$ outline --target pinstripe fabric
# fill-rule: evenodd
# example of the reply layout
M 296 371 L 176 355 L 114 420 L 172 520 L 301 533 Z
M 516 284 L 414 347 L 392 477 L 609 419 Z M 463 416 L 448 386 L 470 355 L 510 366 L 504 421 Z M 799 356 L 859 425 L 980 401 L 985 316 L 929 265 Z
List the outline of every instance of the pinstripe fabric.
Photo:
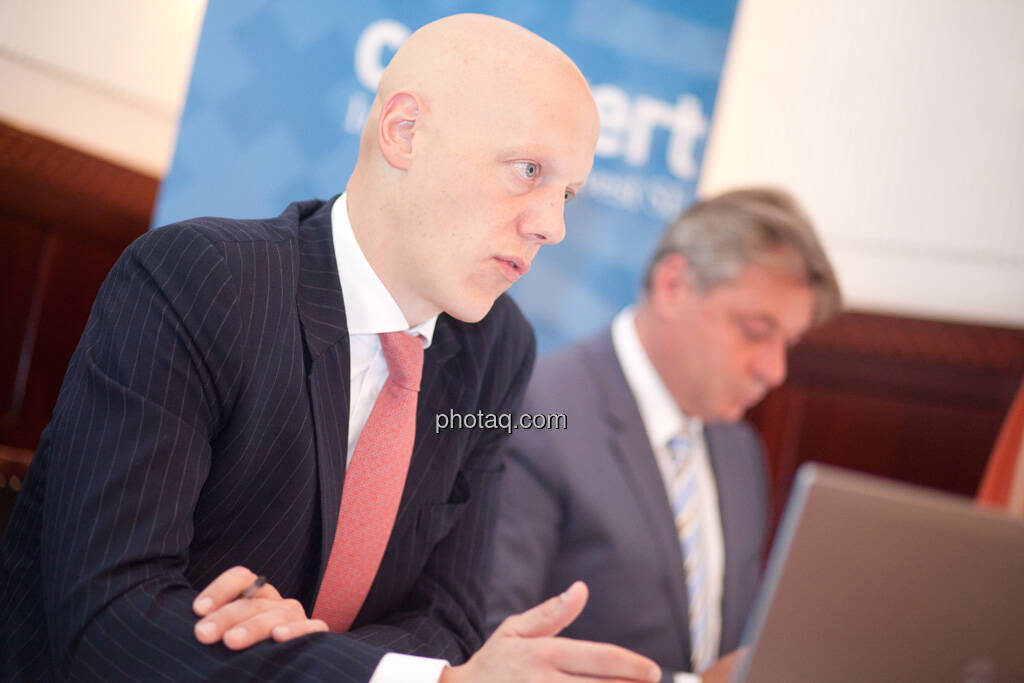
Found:
M 319 634 L 285 644 L 263 643 L 239 654 L 195 641 L 191 603 L 198 589 L 235 563 L 253 568 L 310 611 L 333 539 L 341 496 L 347 436 L 349 377 L 348 338 L 330 231 L 329 202 L 295 203 L 276 219 L 253 221 L 199 219 L 149 232 L 127 250 L 102 286 L 0 548 L 0 680 L 367 680 L 386 649 L 463 660 L 481 641 L 481 578 L 487 565 L 500 434 L 482 431 L 433 433 L 433 414 L 442 410 L 510 412 L 518 402 L 533 361 L 533 335 L 510 299 L 502 296 L 482 323 L 467 326 L 442 315 L 424 363 L 415 446 L 392 535 L 370 592 L 349 634 Z

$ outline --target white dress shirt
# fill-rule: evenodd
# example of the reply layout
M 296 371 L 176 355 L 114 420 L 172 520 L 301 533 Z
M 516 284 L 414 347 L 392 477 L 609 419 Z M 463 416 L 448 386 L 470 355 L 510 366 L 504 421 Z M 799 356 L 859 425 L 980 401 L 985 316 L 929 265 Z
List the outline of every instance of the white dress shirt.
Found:
M 613 346 L 629 387 L 635 400 L 666 489 L 666 496 L 670 496 L 673 474 L 668 445 L 669 440 L 685 431 L 695 435 L 693 456 L 697 459 L 698 480 L 701 491 L 701 524 L 704 529 L 702 550 L 708 558 L 710 601 L 709 627 L 715 648 L 719 648 L 721 633 L 721 602 L 724 579 L 724 542 L 717 496 L 717 489 L 707 450 L 702 423 L 699 419 L 685 415 L 672 397 L 643 348 L 636 329 L 634 308 L 630 307 L 620 312 L 613 321 L 611 331 Z M 696 674 L 681 673 L 675 675 L 675 683 L 688 683 L 701 680 Z M 679 571 L 685 571 L 681 565 Z
M 388 374 L 387 364 L 378 337 L 380 333 L 401 331 L 421 337 L 425 348 L 431 344 L 437 316 L 411 328 L 398 305 L 367 260 L 355 237 L 348 217 L 346 197 L 343 193 L 334 203 L 331 213 L 331 227 L 349 335 L 351 367 L 348 441 L 346 463 L 350 461 L 360 434 Z M 369 683 L 436 683 L 448 661 L 388 652 L 378 664 Z

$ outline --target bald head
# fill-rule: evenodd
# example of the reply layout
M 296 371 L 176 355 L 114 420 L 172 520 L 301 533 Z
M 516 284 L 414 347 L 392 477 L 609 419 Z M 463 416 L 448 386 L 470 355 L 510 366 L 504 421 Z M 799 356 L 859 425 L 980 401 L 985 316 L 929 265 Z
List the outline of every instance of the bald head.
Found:
M 555 45 L 518 25 L 500 18 L 478 14 L 460 14 L 443 18 L 427 24 L 415 31 L 397 51 L 381 77 L 373 106 L 362 134 L 360 149 L 361 161 L 364 154 L 372 158 L 377 136 L 377 126 L 382 110 L 397 93 L 415 93 L 419 105 L 432 115 L 463 123 L 476 123 L 483 119 L 501 116 L 503 99 L 510 102 L 528 100 L 540 102 L 550 97 L 563 104 L 571 100 L 574 105 L 590 109 L 594 122 L 598 116 L 586 81 L 574 63 Z
M 563 204 L 578 192 L 590 170 L 599 129 L 597 110 L 585 80 L 573 62 L 554 45 L 512 22 L 484 15 L 462 14 L 434 21 L 413 33 L 387 66 L 361 139 L 359 159 L 348 185 L 349 215 L 358 241 L 368 259 L 412 325 L 443 310 L 467 322 L 481 319 L 501 292 L 527 271 L 541 244 L 559 242 L 564 235 Z
M 427 24 L 412 34 L 391 60 L 380 81 L 377 101 L 385 101 L 399 90 L 410 89 L 420 94 L 430 108 L 446 114 L 461 107 L 478 111 L 482 108 L 493 114 L 486 101 L 491 98 L 516 98 L 550 93 L 553 88 L 571 87 L 575 96 L 589 98 L 589 93 L 584 78 L 572 61 L 556 46 L 520 26 L 499 18 L 476 14 L 463 14 L 444 18 Z

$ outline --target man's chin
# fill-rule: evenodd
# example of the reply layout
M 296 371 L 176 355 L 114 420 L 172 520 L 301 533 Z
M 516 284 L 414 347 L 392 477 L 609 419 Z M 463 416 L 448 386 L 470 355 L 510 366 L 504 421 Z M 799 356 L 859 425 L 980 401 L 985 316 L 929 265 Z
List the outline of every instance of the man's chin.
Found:
M 449 306 L 445 308 L 445 312 L 450 316 L 460 321 L 467 323 L 476 323 L 481 321 L 490 311 L 497 297 L 489 298 L 481 297 L 478 301 L 470 302 L 463 301 L 453 306 Z
M 717 410 L 713 411 L 713 416 L 703 421 L 710 423 L 722 423 L 735 422 L 742 419 L 750 405 L 742 402 L 738 402 L 733 404 L 719 406 Z
M 749 410 L 759 403 L 764 398 L 764 394 L 760 394 L 756 396 L 742 401 L 734 408 L 734 416 L 728 421 L 737 421 L 743 418 Z

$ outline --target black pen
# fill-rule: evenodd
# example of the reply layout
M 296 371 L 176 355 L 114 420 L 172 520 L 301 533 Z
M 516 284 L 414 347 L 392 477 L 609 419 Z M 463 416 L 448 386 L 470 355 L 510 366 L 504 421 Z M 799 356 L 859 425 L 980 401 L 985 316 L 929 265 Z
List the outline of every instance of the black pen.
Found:
M 236 599 L 248 599 L 253 597 L 257 593 L 259 589 L 267 583 L 266 577 L 260 574 Z

